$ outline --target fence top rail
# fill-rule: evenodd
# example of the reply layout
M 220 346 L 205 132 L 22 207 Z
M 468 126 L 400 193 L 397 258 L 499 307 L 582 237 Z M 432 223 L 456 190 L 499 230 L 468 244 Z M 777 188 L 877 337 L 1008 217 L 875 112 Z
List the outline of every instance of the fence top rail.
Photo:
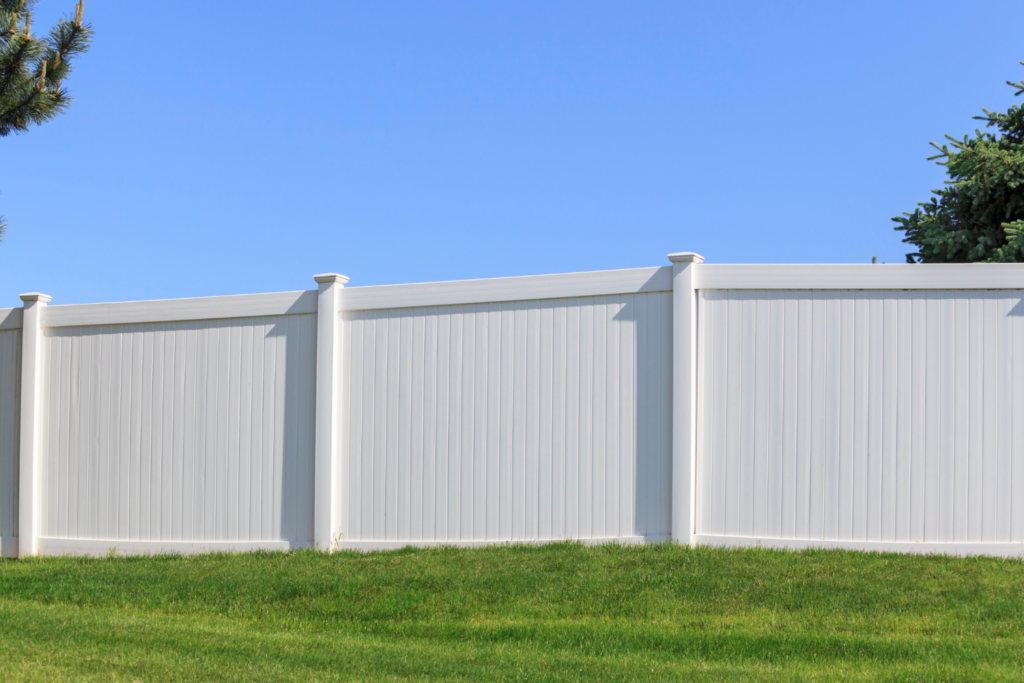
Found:
M 355 310 L 513 301 L 528 299 L 547 299 L 672 290 L 671 266 L 634 269 L 443 282 L 344 288 L 341 300 L 341 310 Z M 317 312 L 317 290 L 205 297 L 162 300 L 47 306 L 43 311 L 41 326 L 46 328 L 216 319 L 296 314 L 312 314 Z M 0 309 L 0 328 L 21 327 L 21 309 Z
M 672 267 L 666 266 L 619 270 L 556 274 L 411 284 L 346 287 L 341 295 L 341 310 L 346 311 L 502 302 L 665 291 L 672 291 Z
M 700 289 L 795 290 L 889 290 L 1024 289 L 1024 264 L 742 264 L 705 264 L 698 265 L 695 286 Z
M 1024 289 L 1024 264 L 704 264 L 695 265 L 695 287 L 706 290 L 945 290 Z M 343 311 L 484 303 L 672 291 L 672 266 L 411 284 L 347 287 L 343 291 L 339 308 Z M 127 302 L 46 306 L 42 313 L 42 327 L 61 327 L 235 318 L 317 313 L 317 290 Z M 0 330 L 22 328 L 22 308 L 0 309 Z
M 23 308 L 2 308 L 0 311 L 0 330 L 19 329 L 23 327 Z
M 41 327 L 63 327 L 199 320 L 313 313 L 317 311 L 317 290 L 236 295 L 160 300 L 47 306 L 43 311 Z

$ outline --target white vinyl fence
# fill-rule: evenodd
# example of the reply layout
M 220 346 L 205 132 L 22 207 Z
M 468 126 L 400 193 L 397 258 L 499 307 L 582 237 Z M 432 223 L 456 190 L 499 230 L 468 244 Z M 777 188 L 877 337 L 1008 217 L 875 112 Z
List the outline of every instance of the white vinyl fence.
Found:
M 45 361 L 42 403 L 42 541 L 45 547 L 97 538 L 106 541 L 242 542 L 257 546 L 269 541 L 312 539 L 313 527 L 312 500 L 316 330 L 314 314 L 193 321 L 44 328 L 42 347 Z
M 188 552 L 308 547 L 374 549 L 408 545 L 538 542 L 557 539 L 849 548 L 1015 555 L 1024 551 L 1024 265 L 713 265 L 692 254 L 673 254 L 667 267 L 473 281 L 346 288 L 343 275 L 316 275 L 319 290 L 162 301 L 50 306 L 46 295 L 24 294 L 25 308 L 0 310 L 0 549 L 3 555 Z
M 22 313 L 20 309 L 0 310 L 0 556 L 17 556 L 18 516 L 18 463 L 20 428 L 21 323 Z
M 824 540 L 848 542 L 994 544 L 1024 543 L 1024 307 L 1022 290 L 745 291 L 709 290 L 700 292 L 700 346 L 697 533 L 706 542 L 754 542 L 760 539 Z
M 342 529 L 346 543 L 487 541 L 574 538 L 634 539 L 670 536 L 671 380 L 664 372 L 671 364 L 671 293 L 657 292 L 575 298 L 345 312 L 343 323 L 344 372 L 347 376 L 340 418 L 342 429 L 340 487 L 343 494 Z

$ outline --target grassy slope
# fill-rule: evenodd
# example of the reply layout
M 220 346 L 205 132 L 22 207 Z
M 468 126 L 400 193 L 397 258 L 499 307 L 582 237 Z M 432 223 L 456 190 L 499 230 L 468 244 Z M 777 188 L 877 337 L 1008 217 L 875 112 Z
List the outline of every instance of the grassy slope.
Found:
M 667 545 L 593 548 L 562 544 L 549 546 L 414 550 L 367 554 L 304 553 L 102 559 L 55 558 L 0 562 L 0 679 L 203 680 L 552 680 L 851 679 L 1021 679 L 1024 675 L 1024 562 L 1013 560 L 858 554 L 835 551 L 789 553 L 759 550 L 688 549 Z

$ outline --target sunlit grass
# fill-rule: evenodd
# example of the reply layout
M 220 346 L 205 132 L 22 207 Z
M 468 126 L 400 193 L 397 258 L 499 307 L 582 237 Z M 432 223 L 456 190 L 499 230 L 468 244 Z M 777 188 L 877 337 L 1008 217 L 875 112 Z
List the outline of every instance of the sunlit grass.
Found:
M 1024 675 L 1024 561 L 1008 559 L 866 554 L 837 551 L 780 552 L 765 550 L 689 549 L 671 545 L 590 547 L 557 544 L 466 549 L 414 549 L 368 554 L 303 552 L 135 558 L 51 558 L 0 562 L 0 678 L 7 680 L 527 680 L 876 679 L 901 680 L 1020 680 Z

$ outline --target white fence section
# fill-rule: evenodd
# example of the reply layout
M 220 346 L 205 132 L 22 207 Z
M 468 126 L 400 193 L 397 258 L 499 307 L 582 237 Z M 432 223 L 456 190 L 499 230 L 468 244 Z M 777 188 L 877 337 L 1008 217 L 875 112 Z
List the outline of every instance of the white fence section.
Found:
M 725 542 L 732 538 L 891 542 L 1018 543 L 1024 541 L 1024 305 L 1021 291 L 838 291 L 810 292 L 702 290 L 700 302 L 701 351 L 698 512 L 697 533 Z
M 223 320 L 44 328 L 42 513 L 41 550 L 86 549 L 85 540 L 143 543 L 160 541 L 205 546 L 212 542 L 274 548 L 311 544 L 313 536 L 312 502 L 316 316 L 305 314 Z
M 48 306 L 46 295 L 24 295 L 25 308 L 0 310 L 0 551 L 7 556 L 41 553 L 170 552 L 303 547 L 372 549 L 414 544 L 470 544 L 563 539 L 817 546 L 961 553 L 1024 554 L 1024 265 L 733 266 L 703 264 L 697 255 L 676 254 L 669 267 L 444 283 L 344 288 L 344 276 L 318 275 L 316 291 L 130 303 Z
M 343 322 L 346 383 L 342 412 L 341 488 L 345 498 L 343 530 L 345 544 L 413 541 L 458 542 L 571 538 L 635 539 L 670 536 L 671 378 L 664 372 L 671 362 L 671 292 L 347 312 Z
M 18 461 L 20 429 L 21 319 L 21 309 L 0 309 L 0 553 L 4 556 L 17 555 L 18 515 Z

